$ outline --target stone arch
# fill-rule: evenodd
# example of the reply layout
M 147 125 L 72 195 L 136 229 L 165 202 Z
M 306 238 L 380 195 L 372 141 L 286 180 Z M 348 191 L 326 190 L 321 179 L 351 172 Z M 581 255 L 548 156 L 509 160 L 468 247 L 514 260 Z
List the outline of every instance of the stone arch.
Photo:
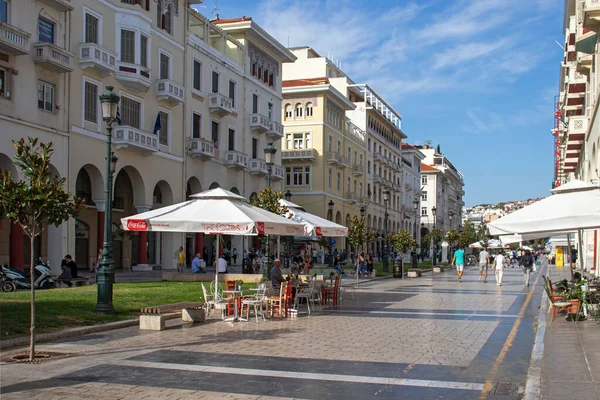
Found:
M 341 225 L 342 223 L 342 215 L 340 211 L 339 210 L 336 214 L 335 223 L 336 221 L 336 223 Z
M 251 202 L 258 196 L 256 192 L 252 192 L 249 198 L 250 203 Z
M 161 180 L 154 186 L 153 193 L 153 198 L 152 200 L 153 208 L 159 208 L 164 206 L 173 204 L 174 200 L 172 190 L 169 184 L 165 181 Z
M 20 179 L 19 172 L 16 166 L 13 162 L 11 158 L 5 154 L 1 153 L 0 154 L 0 172 L 7 171 L 9 171 L 15 180 L 19 180 Z
M 304 111 L 303 107 L 301 103 L 296 103 L 294 107 L 294 117 L 297 118 L 303 118 L 304 116 Z
M 200 193 L 202 191 L 202 187 L 200 181 L 195 177 L 190 177 L 186 185 L 186 200 L 190 200 L 190 196 L 194 194 Z
M 345 218 L 345 221 L 346 227 L 350 228 L 352 226 L 352 222 L 350 214 L 348 213 Z
M 76 195 L 81 198 L 85 199 L 87 204 L 90 200 L 93 204 L 97 201 L 105 201 L 104 192 L 104 179 L 98 168 L 91 164 L 86 164 L 79 169 L 76 180 Z
M 52 164 L 51 163 L 49 167 L 50 173 L 51 175 L 58 178 L 61 178 L 61 175 L 58 169 Z
M 114 186 L 115 188 L 115 202 L 119 187 L 118 184 L 124 180 L 125 183 L 129 183 L 131 191 L 132 200 L 134 205 L 147 205 L 150 201 L 146 197 L 146 192 L 145 185 L 140 173 L 135 167 L 129 165 L 120 169 L 116 177 Z
M 240 195 L 241 195 L 239 189 L 238 191 L 237 187 L 233 186 L 230 191 L 235 194 Z
M 209 190 L 210 190 L 218 188 L 220 188 L 220 185 L 216 182 L 212 182 L 209 188 Z
M 289 103 L 287 103 L 284 107 L 284 119 L 292 118 L 293 116 L 293 112 L 292 105 Z

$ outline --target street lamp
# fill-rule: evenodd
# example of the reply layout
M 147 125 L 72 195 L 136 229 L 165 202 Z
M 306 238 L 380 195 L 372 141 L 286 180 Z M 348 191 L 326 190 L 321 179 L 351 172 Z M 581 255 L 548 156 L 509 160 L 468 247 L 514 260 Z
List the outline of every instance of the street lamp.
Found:
M 265 161 L 267 166 L 267 187 L 270 188 L 271 186 L 271 182 L 272 168 L 274 159 L 273 159 L 277 149 L 273 145 L 273 143 L 268 143 L 267 147 L 264 150 L 265 157 Z M 270 242 L 269 235 L 266 235 L 266 248 L 267 256 L 265 261 L 263 264 L 263 277 L 269 278 L 270 272 Z
M 333 211 L 334 203 L 331 199 L 328 203 L 328 214 L 327 214 L 329 222 L 330 221 L 332 221 L 333 217 Z M 330 244 L 329 248 L 330 252 L 329 253 L 331 266 L 334 266 L 333 253 L 333 246 L 330 240 Z
M 385 210 L 384 217 L 384 237 L 383 260 L 383 265 L 382 272 L 388 272 L 388 253 L 387 255 L 388 247 L 387 239 L 388 231 L 388 220 L 389 216 L 387 207 L 388 207 L 390 192 L 387 188 L 383 192 L 383 198 Z
M 433 235 L 432 236 L 432 246 L 433 250 L 432 261 L 432 267 L 436 265 L 436 244 L 435 246 Z M 436 207 L 434 206 L 432 207 L 433 223 L 433 230 L 437 229 L 436 228 Z
M 413 236 L 416 243 L 417 241 L 417 215 L 419 203 L 419 202 L 416 198 L 413 201 L 414 219 L 413 232 Z M 416 248 L 415 248 L 412 254 L 412 264 L 413 268 L 417 268 L 417 255 Z
M 120 98 L 113 90 L 113 86 L 106 86 L 106 92 L 99 96 L 102 109 L 102 116 L 107 125 L 106 148 L 106 169 L 105 192 L 105 205 L 104 238 L 102 256 L 99 270 L 97 273 L 97 280 L 98 286 L 96 312 L 113 313 L 114 309 L 112 302 L 113 296 L 114 270 L 112 264 L 112 177 L 116 169 L 117 158 L 111 149 L 112 133 L 112 124 L 116 121 L 117 108 Z
M 449 214 L 448 219 L 449 217 L 449 230 L 453 229 L 452 222 L 453 218 L 453 214 Z M 448 254 L 449 259 L 453 254 L 453 247 L 450 247 Z M 449 244 L 450 246 L 450 243 Z
M 291 200 L 292 194 L 289 190 L 289 188 L 285 194 L 284 194 L 286 201 L 290 202 Z

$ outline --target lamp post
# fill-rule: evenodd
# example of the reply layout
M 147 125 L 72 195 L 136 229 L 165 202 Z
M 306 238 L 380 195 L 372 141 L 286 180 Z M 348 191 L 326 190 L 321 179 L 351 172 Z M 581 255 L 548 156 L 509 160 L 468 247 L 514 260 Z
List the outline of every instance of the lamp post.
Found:
M 432 237 L 432 246 L 433 250 L 432 261 L 432 267 L 436 265 L 436 247 L 437 247 L 435 242 L 434 241 L 433 234 Z M 433 223 L 433 230 L 437 229 L 436 228 L 436 207 L 434 206 L 432 207 Z
M 276 149 L 273 145 L 273 143 L 268 143 L 267 147 L 264 150 L 265 157 L 265 161 L 267 166 L 267 187 L 270 188 L 271 186 L 271 180 L 273 161 L 274 156 L 276 152 Z M 263 277 L 269 278 L 270 272 L 270 242 L 269 235 L 266 235 L 266 248 L 267 256 L 265 261 L 263 264 Z
M 448 218 L 449 220 L 449 230 L 453 229 L 452 223 L 453 219 L 453 214 L 449 214 Z M 451 246 L 448 253 L 448 258 L 451 258 L 453 254 L 453 246 Z M 450 246 L 450 243 L 449 244 Z
M 106 148 L 106 169 L 105 192 L 105 205 L 104 238 L 102 256 L 102 260 L 100 264 L 100 268 L 97 274 L 97 280 L 98 286 L 96 312 L 113 313 L 114 309 L 112 302 L 113 296 L 114 272 L 112 262 L 112 178 L 116 168 L 117 158 L 112 151 L 111 147 L 112 135 L 112 125 L 116 119 L 117 107 L 120 97 L 114 93 L 112 86 L 107 86 L 105 91 L 99 98 L 102 108 L 102 116 L 107 125 Z
M 284 194 L 286 201 L 290 202 L 291 200 L 292 194 L 289 190 L 289 188 L 285 194 Z
M 364 206 L 360 208 L 360 212 L 361 218 L 365 224 L 365 242 L 366 240 L 367 233 L 366 228 L 366 221 L 364 221 L 365 216 L 366 212 L 366 210 Z M 357 248 L 357 253 L 359 253 L 358 249 Z M 368 247 L 368 243 L 367 242 L 367 247 Z M 367 253 L 368 251 L 368 249 L 367 248 Z
M 333 220 L 333 211 L 334 203 L 331 199 L 328 203 L 328 220 L 331 221 Z M 330 241 L 329 252 L 330 262 L 330 266 L 334 266 L 333 253 L 333 246 Z
M 414 218 L 413 233 L 413 237 L 415 241 L 416 244 L 417 240 L 417 214 L 419 203 L 419 201 L 415 198 L 413 201 Z M 412 266 L 413 268 L 417 268 L 417 253 L 416 248 L 415 248 L 412 254 Z
M 388 231 L 388 220 L 389 216 L 387 208 L 390 194 L 390 192 L 387 188 L 383 192 L 383 197 L 385 210 L 384 215 L 384 236 L 383 259 L 383 263 L 382 272 L 388 272 L 388 253 L 387 255 L 388 249 L 387 237 Z

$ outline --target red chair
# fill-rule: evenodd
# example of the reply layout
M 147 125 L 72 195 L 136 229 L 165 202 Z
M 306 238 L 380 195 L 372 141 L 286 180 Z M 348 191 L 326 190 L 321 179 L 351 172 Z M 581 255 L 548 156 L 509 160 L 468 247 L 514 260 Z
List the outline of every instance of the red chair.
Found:
M 288 316 L 288 311 L 293 305 L 293 294 L 294 286 L 292 282 L 290 281 L 286 287 L 286 289 L 283 301 L 284 305 L 284 317 L 287 318 Z
M 336 275 L 335 282 L 333 287 L 324 287 L 323 290 L 323 300 L 326 304 L 328 303 L 329 295 L 332 295 L 333 305 L 337 305 L 339 296 L 340 275 Z
M 227 280 L 225 283 L 225 290 L 236 290 L 236 284 L 235 280 Z M 227 315 L 229 316 L 234 312 L 234 308 L 235 306 L 233 302 L 233 301 L 228 301 L 227 308 Z M 241 309 L 241 299 L 238 299 L 238 309 Z

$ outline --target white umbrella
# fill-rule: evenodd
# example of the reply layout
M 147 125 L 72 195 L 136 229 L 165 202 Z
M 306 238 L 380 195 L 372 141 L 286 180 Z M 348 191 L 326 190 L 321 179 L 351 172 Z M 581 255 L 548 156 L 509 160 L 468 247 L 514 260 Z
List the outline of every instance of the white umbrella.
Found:
M 502 243 L 499 240 L 495 239 L 490 239 L 487 243 L 487 247 L 490 248 L 500 248 L 504 247 Z M 469 245 L 470 248 L 482 248 L 484 247 L 480 240 L 478 241 Z
M 301 235 L 304 231 L 303 225 L 257 207 L 248 204 L 245 198 L 221 188 L 217 188 L 196 194 L 191 196 L 191 200 L 120 219 L 124 230 L 135 231 L 194 232 L 217 235 L 217 244 L 220 243 L 221 234 L 240 235 L 274 234 L 279 235 Z M 215 274 L 215 291 L 218 283 L 218 267 Z
M 286 216 L 293 221 L 300 223 L 304 225 L 304 236 L 317 237 L 325 236 L 328 237 L 346 237 L 348 234 L 348 228 L 323 218 L 307 212 L 300 206 L 287 200 L 279 199 L 280 204 L 288 208 L 288 213 Z

